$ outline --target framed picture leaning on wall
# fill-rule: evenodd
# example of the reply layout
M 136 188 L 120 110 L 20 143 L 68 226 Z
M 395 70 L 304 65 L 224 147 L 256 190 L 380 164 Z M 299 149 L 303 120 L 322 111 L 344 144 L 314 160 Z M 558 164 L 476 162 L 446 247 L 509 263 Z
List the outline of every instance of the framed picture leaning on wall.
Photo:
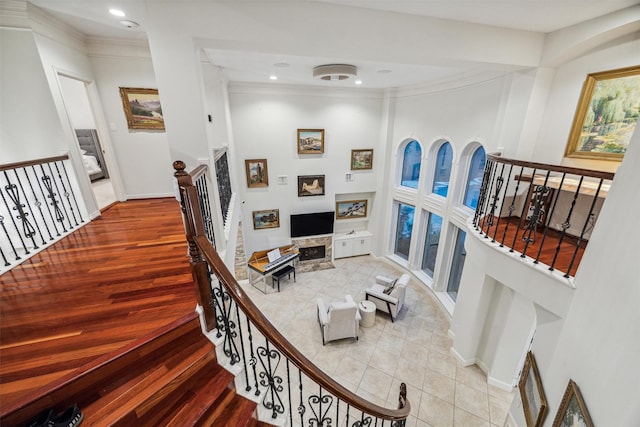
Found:
M 547 401 L 543 389 L 539 372 L 532 352 L 528 351 L 519 383 L 519 389 L 526 421 L 527 427 L 542 427 L 547 411 Z
M 626 68 L 589 74 L 584 82 L 565 152 L 566 157 L 621 161 L 625 153 L 631 137 L 637 125 L 640 114 L 640 66 Z
M 553 427 L 576 427 L 581 426 L 590 427 L 594 426 L 577 385 L 573 380 L 569 380 L 569 381 L 559 408 L 553 423 Z
M 164 130 L 165 128 L 159 94 L 157 89 L 139 88 L 120 87 L 120 92 L 127 123 L 129 129 L 138 130 Z
M 366 218 L 367 214 L 367 202 L 366 198 L 361 200 L 339 201 L 336 202 L 336 219 L 349 219 Z

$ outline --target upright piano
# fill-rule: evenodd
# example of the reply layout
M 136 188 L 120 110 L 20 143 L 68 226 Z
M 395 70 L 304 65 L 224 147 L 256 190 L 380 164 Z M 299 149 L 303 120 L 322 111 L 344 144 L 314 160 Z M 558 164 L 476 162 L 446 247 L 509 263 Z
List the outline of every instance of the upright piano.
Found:
M 249 281 L 254 286 L 266 294 L 268 289 L 267 282 L 269 277 L 285 265 L 290 265 L 295 268 L 295 262 L 299 257 L 299 251 L 295 249 L 295 245 L 288 245 L 261 251 L 257 251 L 253 253 L 248 262 L 249 272 Z

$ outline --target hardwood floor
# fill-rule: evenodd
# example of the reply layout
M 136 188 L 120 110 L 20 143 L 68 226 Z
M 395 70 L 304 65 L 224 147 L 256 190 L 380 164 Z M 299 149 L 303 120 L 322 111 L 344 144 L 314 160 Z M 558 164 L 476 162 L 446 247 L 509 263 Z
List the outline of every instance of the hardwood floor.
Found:
M 92 360 L 111 352 L 193 311 L 196 304 L 179 206 L 175 198 L 136 200 L 115 204 L 100 217 L 0 277 L 0 401 L 3 406 L 28 394 Z
M 480 220 L 479 224 L 482 228 L 483 232 L 487 234 L 489 239 L 495 240 L 498 244 L 503 243 L 505 247 L 512 248 L 519 253 L 525 253 L 527 257 L 538 258 L 539 263 L 549 266 L 553 265 L 554 269 L 563 273 L 569 272 L 571 276 L 575 276 L 588 241 L 582 241 L 576 252 L 577 238 L 566 234 L 561 239 L 561 233 L 550 229 L 544 236 L 544 227 L 538 227 L 535 234 L 527 232 L 525 223 L 517 217 L 501 218 L 494 217 L 493 224 L 489 224 L 488 219 Z M 525 238 L 533 240 L 527 246 Z

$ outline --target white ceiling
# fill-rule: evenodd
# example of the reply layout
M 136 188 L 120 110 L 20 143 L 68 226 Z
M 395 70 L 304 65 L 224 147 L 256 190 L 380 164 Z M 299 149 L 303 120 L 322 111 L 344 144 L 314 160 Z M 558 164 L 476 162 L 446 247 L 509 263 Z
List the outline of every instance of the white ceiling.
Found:
M 634 5 L 640 4 L 640 0 L 315 0 L 325 3 L 446 19 L 523 30 L 547 33 Z M 145 28 L 145 0 L 30 0 L 34 4 L 88 36 L 135 39 L 146 39 Z M 227 80 L 245 82 L 266 82 L 269 74 L 278 73 L 278 83 L 314 85 L 353 86 L 353 78 L 343 82 L 324 82 L 312 78 L 311 71 L 314 66 L 333 63 L 345 63 L 343 58 L 285 56 L 262 53 L 216 49 L 206 49 L 206 54 L 213 63 L 222 67 Z M 487 73 L 496 73 L 500 70 L 486 70 L 477 65 L 453 66 L 420 66 L 400 64 L 365 62 L 359 61 L 356 65 L 364 87 L 375 88 L 398 87 L 428 82 L 437 82 L 447 78 L 461 78 L 470 74 Z M 287 2 L 308 3 L 312 0 L 260 0 L 284 9 Z M 123 19 L 128 19 L 141 24 L 137 29 L 128 29 L 118 22 Z M 121 9 L 127 13 L 126 18 L 117 18 L 107 11 L 112 7 Z M 181 0 L 187 1 L 249 2 L 257 0 Z M 273 66 L 281 63 L 289 64 L 286 68 Z

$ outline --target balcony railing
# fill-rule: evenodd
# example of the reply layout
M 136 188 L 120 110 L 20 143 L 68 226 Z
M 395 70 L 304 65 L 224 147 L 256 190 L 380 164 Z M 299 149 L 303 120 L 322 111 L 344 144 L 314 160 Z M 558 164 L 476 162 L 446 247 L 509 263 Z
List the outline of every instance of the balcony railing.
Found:
M 560 271 L 567 277 L 574 276 L 610 187 L 614 174 L 605 172 L 528 162 L 488 155 L 477 206 L 473 221 L 476 230 L 493 243 L 517 253 L 523 258 L 532 259 L 535 264 L 546 264 L 551 271 Z
M 75 176 L 67 155 L 24 162 L 0 165 L 0 261 L 0 273 L 13 267 L 35 253 L 51 245 L 79 227 L 86 221 L 83 216 L 84 204 L 82 198 L 77 193 Z
M 212 243 L 206 236 L 200 202 L 204 198 L 197 192 L 201 189 L 194 185 L 192 176 L 185 171 L 185 163 L 177 161 L 174 165 L 181 197 L 181 203 L 194 280 L 199 303 L 203 310 L 203 328 L 208 337 L 212 337 L 219 351 L 220 363 L 236 373 L 236 388 L 259 403 L 259 414 L 266 414 L 272 424 L 278 425 L 323 426 L 404 426 L 410 411 L 410 405 L 406 398 L 406 387 L 403 383 L 400 388 L 398 409 L 389 409 L 374 404 L 358 396 L 328 376 L 293 346 L 269 321 L 253 303 L 224 264 Z

